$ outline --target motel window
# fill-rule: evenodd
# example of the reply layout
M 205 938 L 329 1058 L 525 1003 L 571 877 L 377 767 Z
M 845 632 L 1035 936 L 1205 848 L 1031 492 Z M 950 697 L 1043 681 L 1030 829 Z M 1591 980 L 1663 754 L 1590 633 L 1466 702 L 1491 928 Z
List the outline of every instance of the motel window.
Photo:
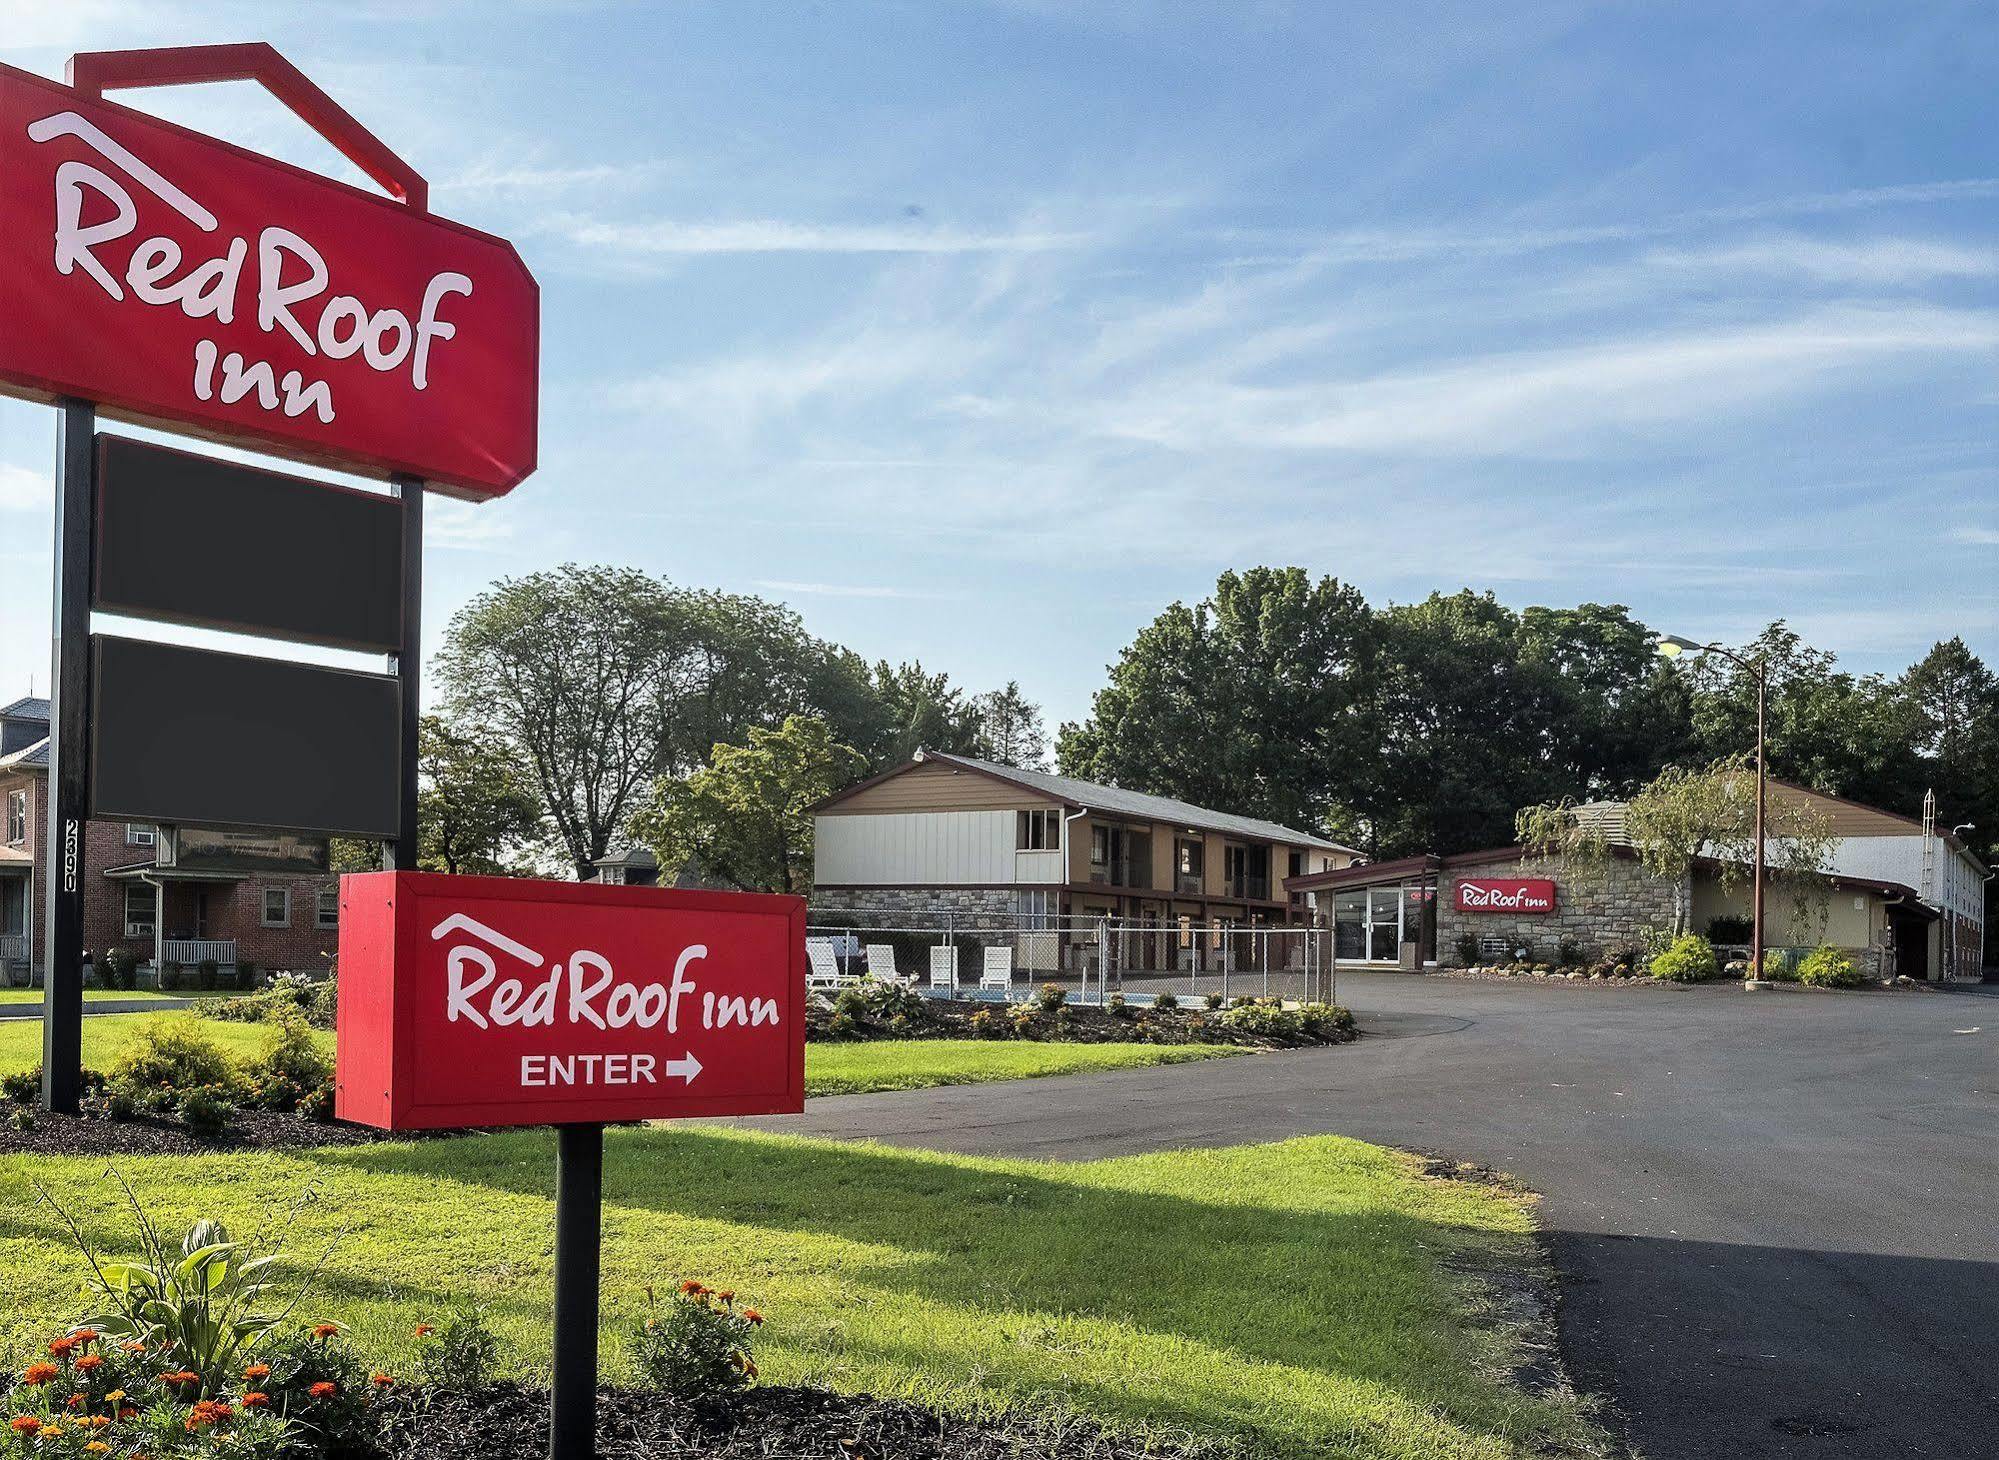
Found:
M 151 884 L 128 883 L 124 891 L 124 921 L 126 937 L 151 937 L 156 928 L 157 891 Z
M 125 842 L 130 846 L 154 846 L 157 840 L 156 829 L 152 824 L 126 823 Z
M 1204 844 L 1200 839 L 1183 837 L 1176 839 L 1175 865 L 1176 875 L 1176 891 L 1197 892 L 1201 890 L 1204 873 Z
M 336 888 L 321 889 L 317 894 L 315 916 L 316 926 L 323 929 L 337 928 L 339 921 L 339 894 Z
M 290 889 L 282 887 L 268 887 L 262 890 L 262 925 L 268 927 L 288 927 L 291 920 Z
M 1024 930 L 1046 931 L 1054 926 L 1055 907 L 1054 894 L 1046 890 L 1020 891 L 1015 894 L 1016 914 L 1020 927 Z
M 1017 811 L 1017 835 L 1016 846 L 1018 850 L 1053 850 L 1059 846 L 1060 830 L 1058 808 Z
M 1288 877 L 1297 877 L 1303 875 L 1305 871 L 1305 855 L 1299 851 L 1291 851 L 1288 856 Z
M 1361 961 L 1367 958 L 1367 918 L 1368 900 L 1365 891 L 1343 891 L 1336 894 L 1334 901 L 1335 956 L 1343 960 Z
M 8 794 L 6 813 L 6 839 L 9 845 L 20 845 L 26 840 L 27 814 L 27 794 L 25 790 L 15 790 Z
M 1179 934 L 1179 946 L 1183 949 L 1191 949 L 1194 945 L 1194 936 L 1192 928 L 1192 917 L 1183 914 L 1178 920 Z

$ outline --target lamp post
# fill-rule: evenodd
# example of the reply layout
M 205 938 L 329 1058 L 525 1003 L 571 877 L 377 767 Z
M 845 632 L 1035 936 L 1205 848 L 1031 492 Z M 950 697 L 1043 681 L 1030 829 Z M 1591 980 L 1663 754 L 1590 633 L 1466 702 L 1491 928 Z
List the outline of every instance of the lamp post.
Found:
M 1765 941 L 1764 907 L 1765 903 L 1766 745 L 1767 662 L 1761 655 L 1752 661 L 1716 643 L 1703 644 L 1677 636 L 1663 634 L 1658 636 L 1657 653 L 1671 660 L 1687 653 L 1720 655 L 1752 674 L 1756 685 L 1756 720 L 1753 889 L 1751 958 L 1744 982 L 1745 991 L 1770 988 L 1763 968 Z

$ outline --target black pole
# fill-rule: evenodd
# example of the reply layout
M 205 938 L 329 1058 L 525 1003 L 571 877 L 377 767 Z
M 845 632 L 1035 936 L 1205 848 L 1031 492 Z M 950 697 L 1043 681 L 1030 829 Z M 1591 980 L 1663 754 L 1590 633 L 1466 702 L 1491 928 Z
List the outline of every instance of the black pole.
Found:
M 556 1204 L 552 1405 L 549 1460 L 594 1460 L 600 1277 L 603 1125 L 587 1124 L 558 1126 Z
M 418 728 L 420 712 L 421 630 L 424 486 L 421 479 L 400 475 L 390 478 L 402 508 L 401 648 L 393 660 L 401 695 L 400 715 L 399 836 L 384 846 L 384 866 L 411 871 L 418 865 L 417 791 L 418 787 Z
M 58 458 L 54 522 L 51 701 L 47 792 L 45 908 L 42 1106 L 49 1111 L 74 1113 L 80 1105 L 84 856 L 90 711 L 89 638 L 94 510 L 94 404 L 66 397 L 58 403 Z

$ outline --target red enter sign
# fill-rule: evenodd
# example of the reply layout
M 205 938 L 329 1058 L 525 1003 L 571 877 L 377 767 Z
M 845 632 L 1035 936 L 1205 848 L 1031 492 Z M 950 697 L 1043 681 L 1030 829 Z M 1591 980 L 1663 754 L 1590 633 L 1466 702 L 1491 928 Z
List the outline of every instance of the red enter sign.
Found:
M 1549 879 L 1466 878 L 1458 881 L 1456 905 L 1459 911 L 1481 913 L 1542 914 L 1554 912 L 1556 904 L 1556 883 Z
M 796 1113 L 803 1103 L 805 904 L 800 898 L 384 871 L 342 878 L 335 1113 L 343 1119 L 391 1130 L 624 1121 L 682 1116 Z

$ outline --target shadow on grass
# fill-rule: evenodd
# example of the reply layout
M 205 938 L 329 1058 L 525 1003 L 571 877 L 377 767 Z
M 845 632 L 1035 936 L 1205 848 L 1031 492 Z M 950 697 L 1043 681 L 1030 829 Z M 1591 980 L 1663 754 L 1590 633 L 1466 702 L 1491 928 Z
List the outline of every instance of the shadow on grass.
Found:
M 1248 1430 L 1315 1381 L 1343 1386 L 1347 1402 L 1390 1416 L 1431 1409 L 1478 1435 L 1516 1439 L 1549 1422 L 1552 1412 L 1480 1376 L 1464 1332 L 1463 1290 L 1440 1272 L 1440 1260 L 1474 1246 L 1514 1242 L 1458 1220 L 1489 1194 L 1460 1194 L 1423 1214 L 1392 1209 L 1411 1190 L 1401 1167 L 1383 1153 L 1333 1138 L 1306 1143 L 1280 1162 L 1259 1146 L 1053 1167 L 691 1128 L 612 1131 L 606 1161 L 607 1282 L 615 1280 L 615 1249 L 658 1217 L 709 1227 L 709 1250 L 739 1248 L 738 1273 L 800 1241 L 829 1244 L 826 1303 L 840 1332 L 819 1347 L 823 1370 L 837 1374 L 843 1355 L 974 1386 L 1006 1367 L 1005 1389 L 1059 1388 L 1099 1412 L 1144 1414 L 1156 1422 L 1212 1424 L 1220 1411 Z M 442 1145 L 362 1147 L 309 1153 L 325 1167 L 461 1184 L 474 1202 L 480 1189 L 546 1200 L 552 1192 L 553 1139 L 531 1132 Z M 1181 1361 L 1170 1379 L 1132 1371 L 1148 1346 Z M 940 1312 L 969 1333 L 957 1352 L 929 1345 Z M 1353 1194 L 1344 1210 L 1318 1205 L 1316 1177 Z M 1264 1393 L 1240 1380 L 1248 1367 L 1263 1366 Z

